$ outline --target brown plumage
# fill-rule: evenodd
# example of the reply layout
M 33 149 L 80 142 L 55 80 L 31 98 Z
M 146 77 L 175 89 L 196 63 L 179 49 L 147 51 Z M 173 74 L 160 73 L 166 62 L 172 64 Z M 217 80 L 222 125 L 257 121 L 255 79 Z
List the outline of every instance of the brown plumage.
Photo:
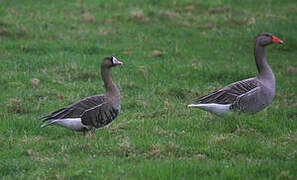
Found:
M 101 75 L 104 85 L 106 89 L 106 93 L 92 96 L 88 97 L 76 102 L 73 104 L 46 115 L 40 118 L 45 123 L 41 126 L 43 127 L 56 124 L 72 130 L 85 132 L 91 130 L 91 138 L 95 130 L 108 124 L 116 118 L 120 110 L 120 93 L 116 85 L 112 80 L 110 73 L 110 68 L 114 67 L 118 65 L 122 65 L 122 62 L 118 61 L 115 57 L 111 56 L 112 57 L 105 57 L 101 64 Z

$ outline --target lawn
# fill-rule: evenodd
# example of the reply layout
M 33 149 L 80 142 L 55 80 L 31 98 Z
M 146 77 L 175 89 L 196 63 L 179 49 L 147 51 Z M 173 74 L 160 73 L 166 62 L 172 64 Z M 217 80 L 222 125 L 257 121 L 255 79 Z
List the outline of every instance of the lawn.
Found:
M 54 1 L 50 0 L 0 0 L 0 175 L 0 179 L 295 179 L 297 175 L 297 46 L 297 5 L 295 0 L 251 0 L 247 1 L 225 0 L 182 0 L 178 1 L 164 0 L 111 0 L 107 1 L 99 0 Z M 284 41 L 283 45 L 274 44 L 266 48 L 266 56 L 276 76 L 276 96 L 269 107 L 255 115 L 238 115 L 216 116 L 198 109 L 187 109 L 186 104 L 191 103 L 191 99 L 222 87 L 232 82 L 257 75 L 253 53 L 254 37 L 261 32 L 270 32 Z M 97 130 L 93 139 L 55 125 L 41 129 L 38 117 L 70 104 L 82 98 L 104 92 L 103 83 L 100 77 L 100 64 L 103 57 L 112 55 L 123 62 L 123 66 L 112 69 L 112 75 L 121 92 L 122 112 L 109 126 Z

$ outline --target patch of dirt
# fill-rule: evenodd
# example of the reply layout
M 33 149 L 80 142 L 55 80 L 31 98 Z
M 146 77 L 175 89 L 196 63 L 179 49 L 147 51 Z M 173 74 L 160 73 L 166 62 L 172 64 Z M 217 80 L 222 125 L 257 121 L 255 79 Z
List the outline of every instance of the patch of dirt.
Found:
M 200 25 L 201 28 L 206 29 L 210 29 L 214 26 L 213 25 L 211 22 L 206 22 L 208 23 L 202 23 L 204 24 Z
M 297 68 L 293 67 L 294 66 L 289 66 L 287 70 L 288 73 L 294 75 L 296 75 L 297 73 Z
M 30 150 L 27 150 L 27 155 L 30 157 L 34 155 L 34 153 L 32 149 L 28 149 Z
M 123 51 L 123 54 L 130 55 L 134 54 L 134 52 L 132 51 L 126 50 L 128 51 Z
M 251 26 L 252 26 L 256 24 L 256 19 L 253 17 L 249 18 L 248 17 L 247 24 Z
M 41 80 L 37 78 L 34 78 L 30 79 L 30 82 L 33 87 L 33 88 L 37 88 L 38 85 L 40 81 Z
M 226 6 L 220 6 L 212 8 L 211 8 L 207 11 L 212 14 L 218 13 L 222 13 L 230 11 L 230 8 Z
M 194 156 L 200 159 L 206 159 L 206 155 L 202 154 L 197 154 Z
M 8 34 L 8 32 L 2 29 L 0 29 L 0 36 L 4 36 Z
M 106 19 L 105 18 L 104 23 L 112 23 L 114 21 L 111 19 Z
M 21 31 L 23 35 L 27 34 L 27 28 L 26 27 L 22 27 Z
M 192 4 L 189 5 L 184 8 L 186 11 L 191 13 L 195 11 L 196 7 Z
M 179 18 L 180 17 L 179 14 L 175 13 L 177 12 L 169 11 L 165 11 L 167 12 L 164 12 L 162 16 L 166 18 L 167 19 Z
M 145 16 L 145 15 L 141 9 L 132 9 L 134 10 L 130 11 L 130 16 L 129 20 L 134 22 L 141 23 L 145 23 L 149 21 L 149 18 Z
M 84 21 L 91 23 L 95 23 L 96 21 L 95 17 L 90 13 L 88 12 L 84 14 L 83 17 Z
M 60 102 L 63 101 L 64 98 L 63 97 L 61 93 L 58 93 L 57 98 L 58 96 L 58 99 Z
M 160 154 L 160 145 L 158 144 L 153 144 L 150 148 L 148 153 L 149 155 L 149 157 L 158 157 Z
M 142 74 L 144 74 L 142 75 L 146 77 L 148 75 L 148 71 L 146 66 L 139 66 L 139 68 L 138 68 L 141 73 Z
M 102 36 L 108 35 L 109 32 L 104 28 L 100 28 L 98 31 L 99 35 L 104 35 Z
M 152 56 L 155 57 L 161 57 L 165 54 L 164 53 L 158 50 L 154 50 L 152 53 Z
M 169 155 L 176 152 L 184 150 L 183 149 L 183 148 L 176 144 L 172 142 L 170 142 L 167 147 L 165 147 L 164 151 Z
M 10 101 L 7 106 L 8 111 L 13 113 L 24 114 L 29 112 L 27 108 L 24 105 L 23 99 L 19 98 L 14 98 L 10 99 Z

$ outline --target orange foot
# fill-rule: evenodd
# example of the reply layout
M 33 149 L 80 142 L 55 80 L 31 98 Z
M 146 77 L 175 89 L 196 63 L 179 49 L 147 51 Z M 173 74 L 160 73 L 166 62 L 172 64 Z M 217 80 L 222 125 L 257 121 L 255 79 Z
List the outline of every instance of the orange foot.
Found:
M 90 137 L 92 139 L 94 139 L 94 133 L 91 132 Z

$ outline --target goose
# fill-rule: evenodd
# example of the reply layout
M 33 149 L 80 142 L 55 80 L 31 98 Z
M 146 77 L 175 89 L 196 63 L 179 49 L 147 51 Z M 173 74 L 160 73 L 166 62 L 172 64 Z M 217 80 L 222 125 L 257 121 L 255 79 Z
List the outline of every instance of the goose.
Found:
M 82 131 L 85 136 L 86 131 L 91 131 L 90 136 L 93 140 L 95 130 L 108 124 L 114 120 L 117 116 L 120 111 L 120 93 L 118 89 L 116 84 L 112 80 L 110 73 L 110 69 L 116 66 L 124 64 L 115 58 L 116 57 L 111 56 L 104 58 L 101 64 L 101 76 L 106 90 L 106 94 L 101 94 L 88 97 L 78 101 L 73 104 L 41 117 L 40 119 L 44 122 L 40 127 L 45 127 L 51 125 L 58 125 L 63 127 L 69 129 L 76 131 Z
M 267 62 L 265 57 L 264 50 L 265 46 L 275 43 L 283 44 L 283 41 L 278 38 L 270 33 L 260 33 L 256 38 L 254 50 L 254 54 L 257 67 L 258 71 L 258 75 L 255 77 L 246 79 L 232 83 L 219 90 L 213 92 L 209 94 L 199 97 L 193 99 L 194 104 L 189 104 L 188 107 L 200 108 L 201 109 L 215 114 L 220 115 L 227 113 L 231 111 L 235 111 L 243 113 L 247 113 L 251 114 L 256 113 L 262 110 L 270 104 L 275 95 L 275 77 L 272 70 Z

